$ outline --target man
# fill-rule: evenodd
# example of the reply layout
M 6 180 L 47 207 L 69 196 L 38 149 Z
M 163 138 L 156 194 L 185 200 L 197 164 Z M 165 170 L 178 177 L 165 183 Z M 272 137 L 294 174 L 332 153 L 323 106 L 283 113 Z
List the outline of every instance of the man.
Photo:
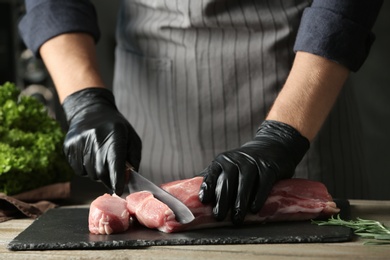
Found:
M 125 183 L 125 165 L 126 161 L 156 183 L 191 177 L 200 173 L 205 177 L 200 190 L 201 202 L 213 202 L 216 219 L 224 219 L 231 209 L 233 223 L 240 224 L 248 210 L 255 212 L 260 209 L 272 186 L 277 180 L 294 176 L 320 180 L 329 186 L 333 195 L 342 197 L 365 196 L 365 171 L 360 165 L 359 135 L 350 134 L 358 132 L 358 119 L 353 116 L 354 105 L 347 91 L 342 94 L 327 124 L 324 123 L 336 101 L 350 72 L 358 70 L 367 56 L 373 40 L 371 29 L 383 1 L 334 0 L 330 1 L 234 1 L 230 0 L 178 1 L 150 1 L 136 0 L 122 1 L 117 30 L 116 68 L 112 94 L 106 87 L 98 73 L 94 46 L 99 37 L 94 9 L 89 1 L 27 1 L 27 13 L 19 25 L 27 46 L 43 59 L 53 79 L 69 123 L 69 131 L 63 147 L 70 163 L 77 173 L 99 179 L 117 194 L 122 194 Z M 348 173 L 357 182 L 352 185 L 346 181 Z

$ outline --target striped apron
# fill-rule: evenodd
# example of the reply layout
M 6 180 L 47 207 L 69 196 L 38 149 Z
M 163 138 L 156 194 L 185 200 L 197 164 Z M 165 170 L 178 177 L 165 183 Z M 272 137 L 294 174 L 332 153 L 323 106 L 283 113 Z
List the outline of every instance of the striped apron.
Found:
M 310 1 L 296 0 L 192 0 L 125 0 L 121 3 L 117 28 L 117 41 L 114 83 L 113 89 L 118 107 L 134 127 L 143 141 L 143 149 L 140 173 L 158 184 L 174 180 L 192 177 L 197 174 L 209 164 L 217 154 L 235 148 L 252 139 L 258 127 L 265 117 L 288 75 L 294 56 L 292 49 L 303 9 L 309 5 Z M 323 181 L 335 197 L 351 197 L 365 196 L 363 161 L 361 157 L 360 133 L 354 125 L 358 122 L 354 100 L 346 88 L 327 122 L 298 168 L 295 176 Z

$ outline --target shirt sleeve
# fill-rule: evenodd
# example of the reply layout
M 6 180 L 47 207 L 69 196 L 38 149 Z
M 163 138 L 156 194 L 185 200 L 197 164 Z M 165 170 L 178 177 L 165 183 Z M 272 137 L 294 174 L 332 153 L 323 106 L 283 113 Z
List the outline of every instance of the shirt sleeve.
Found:
M 60 34 L 72 32 L 83 32 L 92 35 L 96 43 L 100 37 L 100 33 L 97 21 L 97 15 L 93 4 L 88 0 L 58 0 L 54 1 L 50 0 L 25 0 L 26 12 L 19 23 L 19 28 L 20 34 L 27 47 L 37 56 L 39 57 L 39 50 L 42 44 L 48 40 Z
M 375 22 L 383 2 L 383 0 L 314 0 L 311 6 L 304 10 L 293 51 L 303 51 L 318 55 L 334 61 L 347 67 L 352 71 L 358 71 L 368 56 L 370 49 L 375 37 L 371 30 Z

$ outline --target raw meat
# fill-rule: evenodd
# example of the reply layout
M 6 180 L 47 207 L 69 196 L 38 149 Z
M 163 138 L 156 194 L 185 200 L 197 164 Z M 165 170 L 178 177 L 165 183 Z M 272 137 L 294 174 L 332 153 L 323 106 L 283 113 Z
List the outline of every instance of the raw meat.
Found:
M 125 231 L 129 228 L 130 220 L 130 216 L 129 212 L 127 208 L 127 202 L 123 199 L 118 196 L 114 195 L 105 194 L 100 196 L 93 201 L 90 206 L 89 217 L 89 231 L 94 234 L 106 234 L 119 233 Z
M 136 216 L 138 221 L 143 225 L 149 228 L 158 228 L 163 226 L 170 221 L 175 221 L 175 216 L 172 210 L 166 205 L 160 201 L 155 198 L 150 192 L 144 191 L 133 193 L 126 197 L 126 200 L 131 202 L 126 204 L 130 214 Z
M 281 221 L 286 220 L 290 221 L 294 220 L 311 219 L 321 217 L 327 217 L 337 213 L 340 211 L 327 190 L 324 184 L 317 182 L 304 179 L 288 179 L 276 183 L 258 216 L 267 221 Z
M 154 198 L 152 194 L 146 191 L 133 193 L 127 196 L 125 200 L 117 196 L 111 196 L 107 194 L 99 197 L 91 203 L 89 218 L 89 229 L 91 233 L 98 234 L 109 234 L 122 232 L 128 229 L 132 217 L 136 218 L 141 225 L 168 233 L 177 232 L 185 230 L 232 225 L 228 218 L 224 221 L 216 221 L 212 214 L 212 206 L 202 204 L 198 198 L 198 193 L 203 177 L 197 177 L 189 179 L 176 181 L 164 184 L 161 187 L 186 204 L 195 216 L 195 220 L 188 224 L 183 225 L 176 221 L 174 214 L 169 207 L 160 201 Z M 339 212 L 339 210 L 333 201 L 325 186 L 321 183 L 304 179 L 288 179 L 277 182 L 273 188 L 261 211 L 256 214 L 248 214 L 244 223 L 258 223 L 276 221 L 292 221 L 307 220 L 322 217 L 328 217 Z
M 306 220 L 321 217 L 330 216 L 339 212 L 339 210 L 333 201 L 325 186 L 321 183 L 303 179 L 288 179 L 276 183 L 262 209 L 258 214 L 248 214 L 245 220 L 246 223 L 257 223 L 275 221 L 289 221 Z M 177 181 L 161 185 L 161 187 L 176 197 L 189 207 L 195 216 L 195 220 L 188 224 L 182 225 L 175 220 L 172 212 L 167 213 L 166 205 L 156 199 L 149 192 L 135 193 L 130 195 L 126 198 L 129 210 L 140 203 L 141 210 L 130 210 L 133 215 L 145 226 L 156 228 L 161 231 L 168 233 L 186 230 L 231 225 L 230 220 L 216 222 L 212 214 L 212 209 L 211 205 L 205 205 L 200 202 L 198 198 L 198 193 L 200 185 L 202 181 L 202 176 L 190 179 Z M 159 211 L 154 208 L 164 208 L 164 210 Z M 152 206 L 146 206 L 153 200 Z M 145 203 L 141 201 L 145 198 Z

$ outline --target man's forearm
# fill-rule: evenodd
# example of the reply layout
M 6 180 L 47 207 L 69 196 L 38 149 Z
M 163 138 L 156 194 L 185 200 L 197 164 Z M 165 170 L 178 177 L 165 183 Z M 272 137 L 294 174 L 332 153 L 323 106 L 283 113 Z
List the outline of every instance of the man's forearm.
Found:
M 319 56 L 304 52 L 298 52 L 295 59 L 292 69 L 282 90 L 275 101 L 273 106 L 268 114 L 267 119 L 280 121 L 289 124 L 299 131 L 300 133 L 311 141 L 317 134 L 334 104 L 341 89 L 349 75 L 349 71 L 346 67 Z
M 57 90 L 61 104 L 68 95 L 69 95 L 79 90 L 90 87 L 104 87 L 104 84 L 99 74 L 96 60 L 95 43 L 93 39 L 89 34 L 77 33 L 68 33 L 54 37 L 43 44 L 40 49 L 40 54 L 52 78 Z

